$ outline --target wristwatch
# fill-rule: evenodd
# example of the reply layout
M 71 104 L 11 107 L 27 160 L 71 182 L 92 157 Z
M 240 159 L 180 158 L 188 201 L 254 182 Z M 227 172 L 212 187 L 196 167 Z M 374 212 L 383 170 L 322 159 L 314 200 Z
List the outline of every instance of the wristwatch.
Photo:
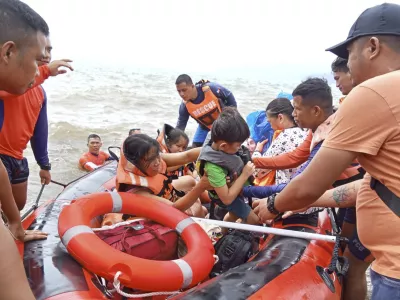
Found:
M 50 171 L 51 169 L 51 163 L 50 163 L 43 165 L 39 165 L 41 170 L 43 170 Z
M 275 205 L 275 200 L 276 194 L 274 194 L 268 198 L 267 203 L 267 208 L 269 211 L 271 213 L 275 215 L 279 215 L 281 213 L 275 208 L 274 203 Z

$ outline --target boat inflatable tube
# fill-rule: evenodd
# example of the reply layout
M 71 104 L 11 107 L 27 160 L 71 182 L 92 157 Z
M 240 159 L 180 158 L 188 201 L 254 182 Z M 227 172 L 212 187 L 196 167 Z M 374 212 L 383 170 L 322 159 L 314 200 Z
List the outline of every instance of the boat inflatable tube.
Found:
M 207 278 L 214 264 L 214 248 L 208 236 L 200 226 L 184 213 L 168 205 L 153 199 L 129 193 L 103 192 L 83 196 L 75 200 L 63 209 L 59 217 L 58 230 L 61 240 L 70 254 L 86 269 L 112 282 L 115 274 L 121 272 L 119 279 L 122 285 L 144 291 L 173 291 L 191 287 Z M 148 260 L 128 255 L 113 248 L 102 241 L 93 231 L 90 226 L 91 219 L 109 212 L 130 214 L 150 219 L 167 227 L 173 228 L 180 234 L 188 249 L 188 254 L 179 259 L 167 261 Z

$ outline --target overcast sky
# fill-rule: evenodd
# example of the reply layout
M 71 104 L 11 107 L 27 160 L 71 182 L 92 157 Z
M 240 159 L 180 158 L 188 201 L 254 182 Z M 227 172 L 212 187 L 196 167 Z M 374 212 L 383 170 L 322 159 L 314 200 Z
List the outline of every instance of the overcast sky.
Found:
M 345 39 L 351 26 L 361 12 L 367 8 L 383 2 L 374 0 L 352 1 L 346 0 L 215 0 L 57 0 L 24 0 L 45 18 L 50 27 L 52 41 L 54 48 L 53 58 L 69 57 L 80 63 L 84 62 L 102 65 L 127 65 L 137 67 L 163 69 L 186 72 L 235 72 L 239 70 L 250 72 L 281 69 L 284 74 L 290 69 L 295 73 L 306 69 L 310 72 L 329 72 L 329 66 L 334 57 L 324 49 Z

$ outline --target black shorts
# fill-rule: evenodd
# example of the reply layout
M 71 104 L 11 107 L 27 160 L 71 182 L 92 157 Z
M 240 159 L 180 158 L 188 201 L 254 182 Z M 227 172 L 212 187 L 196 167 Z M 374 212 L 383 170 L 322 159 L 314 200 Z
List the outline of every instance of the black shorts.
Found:
M 354 207 L 348 207 L 350 208 L 346 208 L 346 211 L 344 216 L 344 220 L 346 223 L 355 224 L 356 224 L 356 208 Z
M 29 176 L 29 169 L 28 162 L 26 158 L 24 158 L 21 160 L 15 158 L 7 155 L 1 154 L 0 153 L 0 158 L 2 161 L 7 171 L 9 179 L 12 185 L 13 184 L 17 184 L 22 183 L 27 181 Z
M 349 239 L 348 248 L 352 255 L 361 261 L 370 262 L 373 258 L 369 249 L 364 246 L 361 242 L 358 236 L 357 227 L 355 227 L 353 234 Z M 350 207 L 348 208 L 340 208 L 338 212 L 338 219 L 339 225 L 341 228 L 344 222 L 356 225 L 356 207 Z
M 238 217 L 244 220 L 246 220 L 249 215 L 251 211 L 251 207 L 244 201 L 243 197 L 238 196 L 231 204 L 227 205 L 226 205 L 219 199 L 215 199 L 211 200 L 213 201 L 219 206 L 226 209 L 228 212 L 232 212 L 233 213 Z
M 358 236 L 357 227 L 356 227 L 352 236 L 349 240 L 348 246 L 348 250 L 350 251 L 353 256 L 362 261 L 366 262 L 370 262 L 374 259 L 371 253 L 368 248 L 365 247 L 361 242 Z
M 364 246 L 360 240 L 358 235 L 357 226 L 356 226 L 352 235 L 349 240 L 348 248 L 352 255 L 358 259 L 365 262 L 370 262 L 374 259 L 373 258 L 369 249 Z M 347 223 L 358 225 L 356 223 L 357 220 L 356 215 L 356 208 L 354 207 L 350 207 L 345 209 L 344 220 Z

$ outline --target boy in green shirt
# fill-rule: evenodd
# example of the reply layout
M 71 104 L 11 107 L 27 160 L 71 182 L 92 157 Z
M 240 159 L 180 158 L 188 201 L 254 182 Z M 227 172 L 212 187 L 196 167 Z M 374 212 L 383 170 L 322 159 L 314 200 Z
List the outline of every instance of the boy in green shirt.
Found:
M 229 212 L 224 216 L 224 221 L 234 222 L 241 217 L 243 223 L 256 224 L 260 224 L 259 219 L 248 204 L 244 203 L 244 199 L 240 194 L 243 186 L 247 184 L 248 179 L 254 172 L 255 168 L 253 163 L 249 162 L 244 166 L 242 159 L 237 154 L 242 144 L 249 136 L 250 132 L 247 124 L 235 108 L 228 107 L 223 110 L 218 119 L 214 121 L 211 131 L 211 141 L 203 147 L 199 157 L 200 167 L 199 173 L 202 175 L 206 173 L 209 181 L 214 190 L 209 192 L 211 200 L 221 207 L 226 208 Z M 228 184 L 226 179 L 228 175 L 231 179 L 232 184 Z M 237 179 L 233 181 L 234 174 L 239 175 Z

